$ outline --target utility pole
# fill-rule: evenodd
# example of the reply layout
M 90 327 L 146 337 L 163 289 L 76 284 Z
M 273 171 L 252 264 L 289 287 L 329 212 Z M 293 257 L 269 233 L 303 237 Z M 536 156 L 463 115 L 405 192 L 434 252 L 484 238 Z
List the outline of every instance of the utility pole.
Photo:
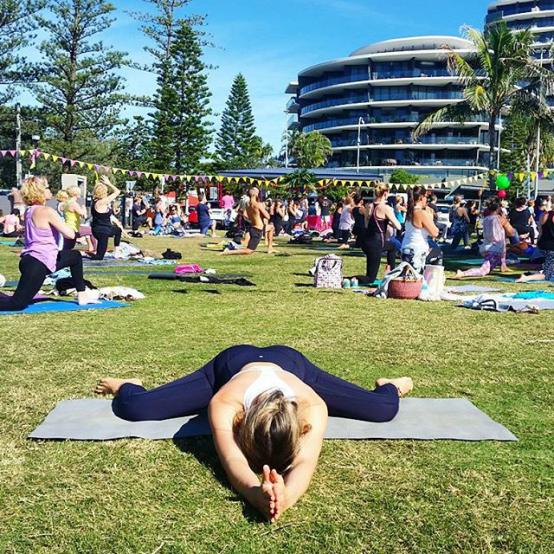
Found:
M 360 159 L 361 139 L 361 128 L 362 124 L 365 124 L 365 121 L 363 117 L 360 117 L 358 121 L 357 145 L 357 154 L 356 173 L 360 173 Z
M 21 149 L 21 108 L 19 102 L 16 106 L 16 157 L 15 155 L 16 163 L 16 184 L 17 188 L 20 188 L 22 181 L 22 167 L 20 151 Z

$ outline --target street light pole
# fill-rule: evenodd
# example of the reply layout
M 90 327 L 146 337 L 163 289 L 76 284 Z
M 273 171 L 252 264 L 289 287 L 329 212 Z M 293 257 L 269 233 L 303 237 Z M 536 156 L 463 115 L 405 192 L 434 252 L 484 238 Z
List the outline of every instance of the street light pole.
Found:
M 360 171 L 360 161 L 361 139 L 361 127 L 365 122 L 364 118 L 360 117 L 358 121 L 358 125 L 357 146 L 357 159 L 356 172 L 359 173 Z
M 19 102 L 16 106 L 16 153 L 15 157 L 16 161 L 16 184 L 17 188 L 20 188 L 22 181 L 22 166 L 20 153 L 21 147 L 21 108 Z

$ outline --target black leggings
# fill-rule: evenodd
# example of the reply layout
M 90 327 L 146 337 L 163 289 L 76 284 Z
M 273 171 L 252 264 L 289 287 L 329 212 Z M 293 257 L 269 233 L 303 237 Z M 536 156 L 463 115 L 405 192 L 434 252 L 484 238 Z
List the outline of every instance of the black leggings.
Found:
M 77 232 L 75 238 L 72 239 L 64 238 L 63 245 L 63 250 L 72 250 L 74 249 L 76 245 L 77 239 L 80 236 Z
M 350 383 L 321 370 L 299 352 L 287 346 L 272 346 L 263 348 L 247 345 L 241 345 L 226 349 L 200 369 L 178 380 L 149 391 L 141 386 L 127 383 L 122 386 L 113 402 L 113 410 L 116 415 L 124 419 L 134 421 L 161 420 L 194 414 L 207 408 L 214 394 L 247 364 L 253 362 L 270 362 L 295 375 L 314 390 L 325 402 L 331 416 L 378 422 L 389 421 L 395 417 L 399 408 L 399 399 L 397 388 L 391 384 L 383 385 L 371 391 Z
M 16 311 L 23 310 L 32 303 L 34 297 L 38 293 L 42 286 L 46 277 L 53 272 L 39 260 L 30 255 L 23 255 L 20 260 L 19 267 L 21 275 L 17 288 L 13 296 L 4 303 L 0 305 L 0 311 Z M 67 267 L 70 269 L 72 278 L 77 291 L 81 292 L 85 290 L 82 256 L 79 252 L 72 250 L 65 250 L 58 253 L 56 271 Z
M 363 239 L 360 241 L 360 245 L 366 257 L 366 275 L 367 279 L 370 284 L 374 283 L 377 278 L 381 262 L 382 253 L 385 249 L 387 256 L 387 265 L 392 269 L 394 269 L 396 265 L 396 248 L 392 242 L 387 241 L 383 247 L 381 236 L 375 235 L 377 236 Z
M 132 230 L 136 232 L 137 230 L 138 232 L 139 228 L 145 224 L 147 219 L 146 216 L 137 216 L 132 218 Z
M 99 260 L 103 260 L 107 250 L 109 238 L 114 236 L 114 247 L 118 247 L 120 245 L 122 232 L 120 228 L 114 225 L 111 229 L 106 227 L 98 228 L 93 228 L 92 232 L 97 241 L 96 255 L 92 259 Z

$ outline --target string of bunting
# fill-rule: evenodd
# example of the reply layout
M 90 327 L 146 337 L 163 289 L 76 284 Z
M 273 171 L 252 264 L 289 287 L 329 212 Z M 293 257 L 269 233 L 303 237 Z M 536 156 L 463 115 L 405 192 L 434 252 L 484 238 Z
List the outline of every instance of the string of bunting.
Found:
M 144 178 L 167 182 L 178 182 L 198 185 L 211 183 L 232 184 L 245 183 L 251 185 L 256 185 L 279 188 L 287 188 L 286 176 L 282 176 L 272 179 L 240 176 L 169 174 L 136 170 L 131 170 L 77 160 L 44 152 L 38 149 L 34 150 L 19 150 L 19 156 L 24 157 L 29 156 L 32 169 L 36 166 L 36 161 L 41 158 L 47 161 L 59 163 L 63 166 L 67 165 L 71 168 L 77 167 L 91 171 L 125 175 L 134 178 Z M 374 180 L 341 179 L 332 178 L 328 179 L 321 179 L 316 182 L 318 188 L 324 189 L 334 186 L 357 187 L 363 187 L 367 188 L 373 186 Z M 480 181 L 488 177 L 488 171 L 482 174 L 446 182 L 423 184 L 428 188 L 449 188 Z M 533 172 L 515 172 L 507 174 L 510 180 L 515 179 L 521 182 L 528 176 L 534 181 L 538 174 L 539 179 L 547 178 L 551 171 L 545 170 L 539 173 Z M 418 184 L 401 184 L 389 183 L 391 188 L 399 190 L 406 190 Z M 16 157 L 18 150 L 0 150 L 0 157 Z

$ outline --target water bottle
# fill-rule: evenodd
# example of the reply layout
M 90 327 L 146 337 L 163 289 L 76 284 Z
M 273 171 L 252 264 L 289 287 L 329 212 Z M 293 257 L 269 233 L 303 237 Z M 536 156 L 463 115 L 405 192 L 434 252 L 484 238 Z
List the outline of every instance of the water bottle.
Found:
M 358 279 L 354 277 L 354 278 L 351 279 L 351 288 L 357 288 L 359 285 Z
M 351 287 L 351 283 L 349 279 L 348 278 L 344 278 L 343 281 L 342 285 L 344 289 L 349 289 Z

